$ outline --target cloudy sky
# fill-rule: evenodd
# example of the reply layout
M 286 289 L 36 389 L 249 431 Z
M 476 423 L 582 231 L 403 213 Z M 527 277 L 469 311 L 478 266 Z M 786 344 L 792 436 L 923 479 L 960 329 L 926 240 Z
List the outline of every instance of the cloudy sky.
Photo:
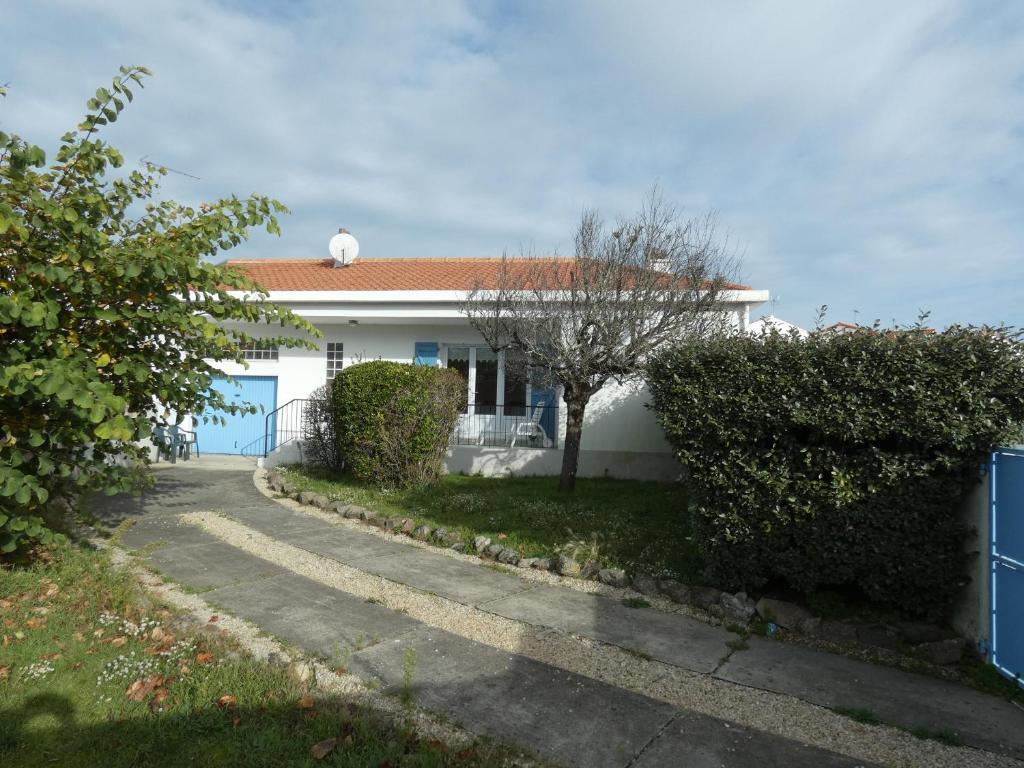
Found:
M 145 64 L 156 75 L 108 137 L 132 163 L 144 157 L 186 173 L 169 177 L 164 194 L 189 202 L 259 190 L 290 206 L 282 237 L 256 236 L 233 256 L 319 257 L 339 225 L 354 231 L 366 256 L 492 256 L 524 246 L 567 254 L 581 209 L 594 206 L 610 219 L 632 212 L 653 183 L 688 213 L 718 212 L 723 230 L 744 255 L 744 280 L 777 296 L 776 314 L 811 325 L 818 305 L 829 304 L 831 319 L 913 322 L 919 309 L 930 309 L 934 323 L 1024 321 L 1024 3 L 1003 1 L 705 2 L 362 2 L 60 2 L 1 0 L 0 79 L 11 91 L 0 107 L 0 126 L 47 148 L 80 117 L 84 100 L 123 64 Z

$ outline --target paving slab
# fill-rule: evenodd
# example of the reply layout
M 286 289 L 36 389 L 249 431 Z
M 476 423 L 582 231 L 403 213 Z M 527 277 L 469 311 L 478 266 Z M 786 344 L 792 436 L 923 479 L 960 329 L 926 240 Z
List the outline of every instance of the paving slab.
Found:
M 146 555 L 146 561 L 161 573 L 178 582 L 197 590 L 206 590 L 243 582 L 253 582 L 283 573 L 283 568 L 213 538 L 209 543 L 185 545 L 174 543 L 156 550 Z
M 968 745 L 1024 759 L 1024 711 L 1006 701 L 954 683 L 786 643 L 751 637 L 749 650 L 734 653 L 714 676 L 725 680 L 789 695 L 826 707 L 866 708 L 876 714 L 883 722 L 908 728 L 949 729 Z
M 542 626 L 550 627 L 644 653 L 655 659 L 691 670 L 706 673 L 713 671 L 730 650 L 726 643 L 736 637 L 725 630 L 688 617 L 644 608 L 630 608 L 619 601 L 555 586 L 544 586 L 483 604 L 480 608 L 504 617 Z
M 301 529 L 292 529 L 282 532 L 277 536 L 281 541 L 342 563 L 354 565 L 370 558 L 376 558 L 403 552 L 414 548 L 404 544 L 388 541 L 372 534 L 363 533 L 338 526 L 329 526 L 328 530 L 320 532 Z
M 838 755 L 788 739 L 749 729 L 732 723 L 693 713 L 683 713 L 674 719 L 630 768 L 752 768 L 764 766 L 776 766 L 790 768 L 869 768 L 873 764 Z
M 397 544 L 394 553 L 383 557 L 369 557 L 354 563 L 360 570 L 468 605 L 475 605 L 533 588 L 531 583 L 516 576 L 502 573 L 471 563 L 447 557 L 437 553 L 410 546 Z
M 432 710 L 442 711 L 473 732 L 515 742 L 563 765 L 591 768 L 624 768 L 661 730 L 675 714 L 672 706 L 426 626 L 416 631 L 353 655 L 350 667 L 358 674 L 376 676 L 390 693 L 404 690 L 403 668 L 409 648 L 416 652 L 411 692 L 415 703 Z
M 256 504 L 219 509 L 227 516 L 266 535 L 288 540 L 286 537 L 301 533 L 328 533 L 339 528 L 312 515 L 293 511 L 271 501 L 264 504 Z
M 220 588 L 206 594 L 204 598 L 232 613 L 309 652 L 328 658 L 399 636 L 422 625 L 405 615 L 292 573 L 287 573 L 257 582 Z
M 217 539 L 198 527 L 184 522 L 178 515 L 160 515 L 144 517 L 132 520 L 121 532 L 118 537 L 119 544 L 129 549 L 136 550 L 146 547 L 157 548 L 170 545 L 182 546 L 206 544 Z

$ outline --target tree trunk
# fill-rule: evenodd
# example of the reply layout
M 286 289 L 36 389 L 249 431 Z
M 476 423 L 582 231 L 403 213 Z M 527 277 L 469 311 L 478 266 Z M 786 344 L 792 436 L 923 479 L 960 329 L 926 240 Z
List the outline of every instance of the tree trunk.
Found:
M 567 411 L 567 425 L 563 451 L 563 457 L 559 490 L 565 492 L 574 492 L 578 467 L 581 440 L 586 404 L 586 400 L 581 398 L 566 399 Z

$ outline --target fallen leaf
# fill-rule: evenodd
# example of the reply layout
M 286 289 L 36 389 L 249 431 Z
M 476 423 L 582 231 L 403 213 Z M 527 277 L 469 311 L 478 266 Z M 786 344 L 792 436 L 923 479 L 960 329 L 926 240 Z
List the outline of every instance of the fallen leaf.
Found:
M 45 623 L 45 619 L 41 618 L 30 618 L 25 623 L 26 627 L 30 629 L 36 629 L 42 627 Z
M 314 744 L 310 749 L 310 754 L 313 759 L 320 760 L 327 756 L 337 745 L 339 741 L 337 737 L 332 737 Z
M 127 638 L 124 636 L 119 636 L 110 640 L 110 644 L 114 647 L 120 647 L 124 646 L 127 642 Z
M 141 678 L 134 681 L 129 687 L 126 692 L 128 699 L 135 702 L 142 702 L 152 693 L 159 683 L 160 678 L 156 676 L 150 676 L 144 679 Z
M 8 679 L 10 675 L 10 666 L 0 666 L 0 681 Z
M 104 630 L 102 628 L 95 630 L 93 633 L 93 637 L 94 637 L 98 638 L 103 636 Z
M 83 666 L 83 662 L 77 662 L 71 666 L 73 671 L 77 671 Z
M 499 533 L 498 535 L 498 539 L 501 540 L 505 540 L 508 538 L 507 534 L 503 533 Z
M 240 724 L 241 720 L 240 716 L 236 715 L 232 718 L 232 722 L 233 726 L 237 726 Z
M 195 656 L 195 661 L 200 664 L 206 664 L 211 663 L 214 659 L 213 654 L 208 652 L 200 652 Z
M 169 693 L 166 688 L 161 686 L 154 690 L 154 701 L 158 702 L 163 702 L 168 697 Z
M 219 621 L 219 615 L 211 615 L 208 621 L 208 622 L 213 623 L 215 623 Z
M 10 601 L 5 599 L 0 601 L 0 610 L 7 610 L 14 604 Z
M 309 709 L 313 708 L 315 704 L 312 698 L 308 697 L 303 697 L 298 699 L 297 703 L 297 707 L 301 709 Z
M 160 627 L 156 627 L 151 631 L 150 636 L 152 640 L 159 640 L 163 639 L 165 635 L 164 630 Z
M 236 706 L 237 702 L 237 698 L 233 695 L 224 695 L 216 700 L 217 705 L 222 709 L 232 708 Z

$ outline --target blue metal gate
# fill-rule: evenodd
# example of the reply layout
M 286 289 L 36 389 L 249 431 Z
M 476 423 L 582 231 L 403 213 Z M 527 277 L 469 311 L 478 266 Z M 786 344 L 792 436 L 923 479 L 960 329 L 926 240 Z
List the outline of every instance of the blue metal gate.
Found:
M 205 415 L 210 416 L 215 414 L 226 419 L 226 424 L 204 423 L 199 418 L 195 426 L 199 450 L 204 453 L 239 454 L 251 443 L 258 442 L 262 449 L 266 425 L 266 415 L 274 411 L 277 404 L 277 376 L 235 376 L 232 383 L 224 377 L 215 377 L 211 387 L 222 394 L 228 403 L 242 404 L 246 403 L 258 406 L 259 410 L 256 414 L 229 414 L 225 412 L 211 412 Z
M 1001 673 L 1024 684 L 1021 679 L 1024 675 L 1024 450 L 999 449 L 993 453 L 990 477 L 991 527 L 991 662 Z

